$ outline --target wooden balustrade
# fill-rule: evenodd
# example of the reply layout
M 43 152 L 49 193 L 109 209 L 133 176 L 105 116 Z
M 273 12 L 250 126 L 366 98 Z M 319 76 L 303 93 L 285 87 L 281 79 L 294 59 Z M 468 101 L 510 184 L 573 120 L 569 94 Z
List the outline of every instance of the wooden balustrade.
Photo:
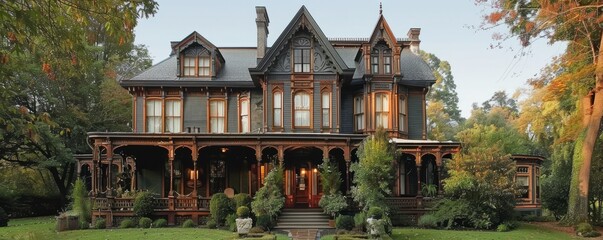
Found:
M 94 198 L 93 201 L 93 209 L 101 209 L 101 210 L 105 209 L 109 209 L 109 202 L 107 198 Z
M 156 201 L 155 209 L 168 209 L 169 207 L 169 199 L 167 198 L 157 198 Z
M 211 198 L 198 198 L 198 208 L 201 209 L 207 209 L 208 211 L 210 203 Z
M 184 197 L 180 198 L 176 198 L 175 201 L 175 208 L 178 209 L 195 209 L 196 207 L 197 202 L 196 198 L 190 197 Z
M 132 210 L 134 206 L 134 199 L 132 198 L 115 198 L 113 202 L 112 208 L 114 209 L 127 210 Z

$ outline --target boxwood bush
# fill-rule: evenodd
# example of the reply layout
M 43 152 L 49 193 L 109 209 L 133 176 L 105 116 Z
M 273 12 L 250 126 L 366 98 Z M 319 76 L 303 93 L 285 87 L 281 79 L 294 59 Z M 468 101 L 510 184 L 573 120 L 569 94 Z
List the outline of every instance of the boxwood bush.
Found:
M 234 213 L 233 202 L 223 193 L 217 193 L 212 196 L 210 203 L 210 211 L 211 217 L 215 222 L 218 227 L 224 225 L 225 218 L 230 214 Z
M 156 228 L 162 228 L 167 226 L 167 220 L 165 219 L 158 219 L 153 222 L 152 226 Z
M 138 222 L 138 226 L 141 228 L 150 228 L 152 224 L 152 220 L 150 218 L 146 217 L 141 217 L 143 218 L 140 218 Z
M 351 216 L 345 215 L 341 215 L 336 218 L 336 227 L 337 229 L 341 229 L 352 230 L 355 226 L 354 218 Z
M 131 219 L 126 219 L 122 220 L 119 226 L 119 228 L 125 229 L 126 228 L 134 228 L 136 227 L 136 223 Z
M 137 194 L 135 199 L 134 204 L 133 210 L 135 215 L 139 217 L 149 217 L 153 214 L 155 205 L 155 200 L 152 193 L 148 192 L 144 191 L 146 192 L 141 192 Z
M 185 220 L 182 224 L 182 228 L 192 228 L 196 227 L 196 224 L 191 220 L 193 219 L 189 219 Z
M 95 222 L 94 227 L 97 229 L 105 229 L 106 227 L 106 220 L 103 218 L 97 218 Z

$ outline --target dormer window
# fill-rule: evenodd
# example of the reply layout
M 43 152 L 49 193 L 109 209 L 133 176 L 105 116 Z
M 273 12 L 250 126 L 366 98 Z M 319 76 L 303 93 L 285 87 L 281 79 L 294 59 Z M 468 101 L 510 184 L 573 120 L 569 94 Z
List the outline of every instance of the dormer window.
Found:
M 387 45 L 381 42 L 375 46 L 371 52 L 371 74 L 392 74 L 392 58 L 391 49 Z
M 210 56 L 185 56 L 184 58 L 183 71 L 183 75 L 189 77 L 206 77 L 210 76 Z

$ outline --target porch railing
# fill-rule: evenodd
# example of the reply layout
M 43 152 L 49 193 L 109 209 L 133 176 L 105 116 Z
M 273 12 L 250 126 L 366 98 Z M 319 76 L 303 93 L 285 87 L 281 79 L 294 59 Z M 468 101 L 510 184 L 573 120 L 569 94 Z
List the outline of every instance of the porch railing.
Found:
M 172 203 L 174 207 L 174 210 L 208 210 L 211 198 L 201 197 L 182 197 L 178 198 L 156 198 L 155 209 L 158 210 L 170 210 L 170 204 Z M 93 203 L 94 209 L 102 210 L 125 211 L 129 211 L 133 210 L 134 204 L 134 198 L 94 198 Z

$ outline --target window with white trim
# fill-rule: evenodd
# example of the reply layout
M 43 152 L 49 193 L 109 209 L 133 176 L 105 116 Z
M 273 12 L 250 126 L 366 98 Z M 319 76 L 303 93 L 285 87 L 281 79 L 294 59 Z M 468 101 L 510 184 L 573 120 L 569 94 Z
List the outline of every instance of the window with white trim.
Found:
M 310 127 L 311 118 L 310 109 L 310 94 L 306 92 L 297 92 L 294 96 L 294 127 Z
M 176 133 L 181 132 L 181 104 L 180 100 L 166 100 L 165 103 L 165 132 Z
M 224 133 L 225 131 L 225 101 L 223 100 L 210 100 L 210 133 Z
M 146 132 L 153 133 L 160 133 L 162 130 L 162 101 L 160 100 L 147 100 L 146 103 Z

